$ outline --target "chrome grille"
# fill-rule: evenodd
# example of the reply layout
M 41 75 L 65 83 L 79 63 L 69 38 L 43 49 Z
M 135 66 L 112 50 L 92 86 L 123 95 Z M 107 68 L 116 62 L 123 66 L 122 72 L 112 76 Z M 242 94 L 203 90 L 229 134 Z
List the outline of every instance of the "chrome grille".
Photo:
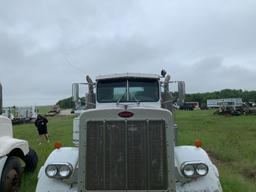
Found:
M 159 120 L 155 121 L 91 121 L 87 123 L 87 136 L 86 173 L 86 189 L 89 190 L 163 190 L 167 189 L 167 169 L 165 137 L 165 125 L 164 121 Z

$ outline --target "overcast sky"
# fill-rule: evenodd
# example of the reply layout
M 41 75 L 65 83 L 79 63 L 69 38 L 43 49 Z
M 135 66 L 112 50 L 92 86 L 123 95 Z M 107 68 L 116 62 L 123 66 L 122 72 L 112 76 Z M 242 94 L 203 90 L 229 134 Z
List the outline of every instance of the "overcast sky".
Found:
M 227 88 L 249 90 L 255 90 L 256 86 L 256 0 L 250 0 L 131 0 L 127 1 L 121 0 L 108 0 L 104 1 L 88 0 L 45 0 L 37 1 L 33 0 L 15 1 L 0 0 L 0 80 L 3 85 L 4 101 L 4 106 L 21 105 L 34 105 L 53 104 L 60 99 L 71 96 L 71 82 L 83 82 L 87 73 L 94 79 L 96 75 L 128 72 L 159 73 L 163 67 L 171 74 L 173 80 L 185 80 L 187 93 L 212 91 Z

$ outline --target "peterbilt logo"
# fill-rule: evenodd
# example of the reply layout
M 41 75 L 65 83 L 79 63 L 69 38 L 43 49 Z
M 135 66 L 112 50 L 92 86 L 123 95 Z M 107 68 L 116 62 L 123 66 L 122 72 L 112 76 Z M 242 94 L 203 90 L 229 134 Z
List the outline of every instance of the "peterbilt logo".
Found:
M 129 111 L 123 111 L 117 114 L 119 115 L 119 116 L 123 118 L 129 118 L 133 116 L 135 114 Z

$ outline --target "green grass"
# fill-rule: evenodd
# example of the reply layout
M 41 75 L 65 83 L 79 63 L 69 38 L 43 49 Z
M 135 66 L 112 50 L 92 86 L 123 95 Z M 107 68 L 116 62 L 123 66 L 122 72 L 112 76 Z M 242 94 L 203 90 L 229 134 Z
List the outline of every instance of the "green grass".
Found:
M 45 114 L 52 109 L 52 106 L 48 105 L 50 106 L 38 106 L 38 112 L 39 114 L 43 114 L 44 115 Z
M 195 111 L 178 111 L 175 116 L 179 127 L 179 144 L 183 145 L 186 144 L 193 144 L 194 140 L 197 138 L 201 139 L 203 143 L 203 148 L 209 153 L 213 160 L 217 165 L 219 169 L 222 184 L 224 192 L 256 192 L 256 116 L 224 116 L 214 115 L 212 110 L 205 111 L 197 110 Z
M 18 125 L 14 126 L 14 136 L 17 138 L 25 139 L 25 140 L 29 141 L 29 145 L 37 152 L 39 159 L 38 167 L 34 173 L 25 173 L 23 176 L 21 188 L 20 192 L 30 192 L 35 191 L 37 180 L 37 175 L 41 166 L 42 166 L 45 161 L 54 148 L 54 141 L 60 140 L 62 142 L 63 146 L 72 146 L 72 121 L 73 117 L 71 116 L 58 116 L 54 117 L 49 117 L 48 130 L 50 137 L 50 143 L 45 142 L 38 146 L 39 140 L 36 128 L 35 128 L 34 124 L 28 124 Z
M 213 115 L 213 110 L 203 111 L 198 110 L 194 111 L 178 111 L 174 114 L 179 128 L 179 144 L 184 145 L 192 145 L 197 137 L 203 141 L 203 147 L 211 156 L 218 167 L 224 192 L 256 192 L 256 116 L 237 116 L 239 117 Z M 39 164 L 35 173 L 25 174 L 22 181 L 21 192 L 35 191 L 37 176 L 39 169 L 53 149 L 53 141 L 57 140 L 61 140 L 64 146 L 72 146 L 72 117 L 61 117 L 57 116 L 49 118 L 49 130 L 51 142 L 50 144 L 46 143 L 38 146 L 38 138 L 35 126 L 32 124 L 18 125 L 14 127 L 14 131 L 15 137 L 28 140 L 31 147 L 37 151 L 39 158 Z

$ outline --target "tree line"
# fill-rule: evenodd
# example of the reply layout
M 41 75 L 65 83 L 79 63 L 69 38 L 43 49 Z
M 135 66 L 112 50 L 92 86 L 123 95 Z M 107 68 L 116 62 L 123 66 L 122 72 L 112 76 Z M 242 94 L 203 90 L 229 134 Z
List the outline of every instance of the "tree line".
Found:
M 233 98 L 242 98 L 242 101 L 245 102 L 256 102 L 256 91 L 248 91 L 240 89 L 236 90 L 237 89 L 224 89 L 220 91 L 209 92 L 203 93 L 189 93 L 185 95 L 185 101 L 188 102 L 198 102 L 201 104 L 206 104 L 208 98 L 209 99 L 214 99 Z M 64 99 L 57 102 L 57 104 L 59 104 L 62 109 L 71 108 L 75 107 L 71 97 Z M 178 96 L 178 93 L 176 92 L 174 93 L 173 94 L 174 100 L 176 100 Z M 82 98 L 82 104 L 84 104 L 84 98 Z
M 220 91 L 209 92 L 203 93 L 194 93 L 186 94 L 185 99 L 186 102 L 198 102 L 201 104 L 205 104 L 207 103 L 207 99 L 215 99 L 234 98 L 241 98 L 243 102 L 256 102 L 256 91 L 248 91 L 240 89 L 236 90 L 237 89 L 224 89 Z M 175 95 L 176 95 L 177 98 L 177 92 Z

